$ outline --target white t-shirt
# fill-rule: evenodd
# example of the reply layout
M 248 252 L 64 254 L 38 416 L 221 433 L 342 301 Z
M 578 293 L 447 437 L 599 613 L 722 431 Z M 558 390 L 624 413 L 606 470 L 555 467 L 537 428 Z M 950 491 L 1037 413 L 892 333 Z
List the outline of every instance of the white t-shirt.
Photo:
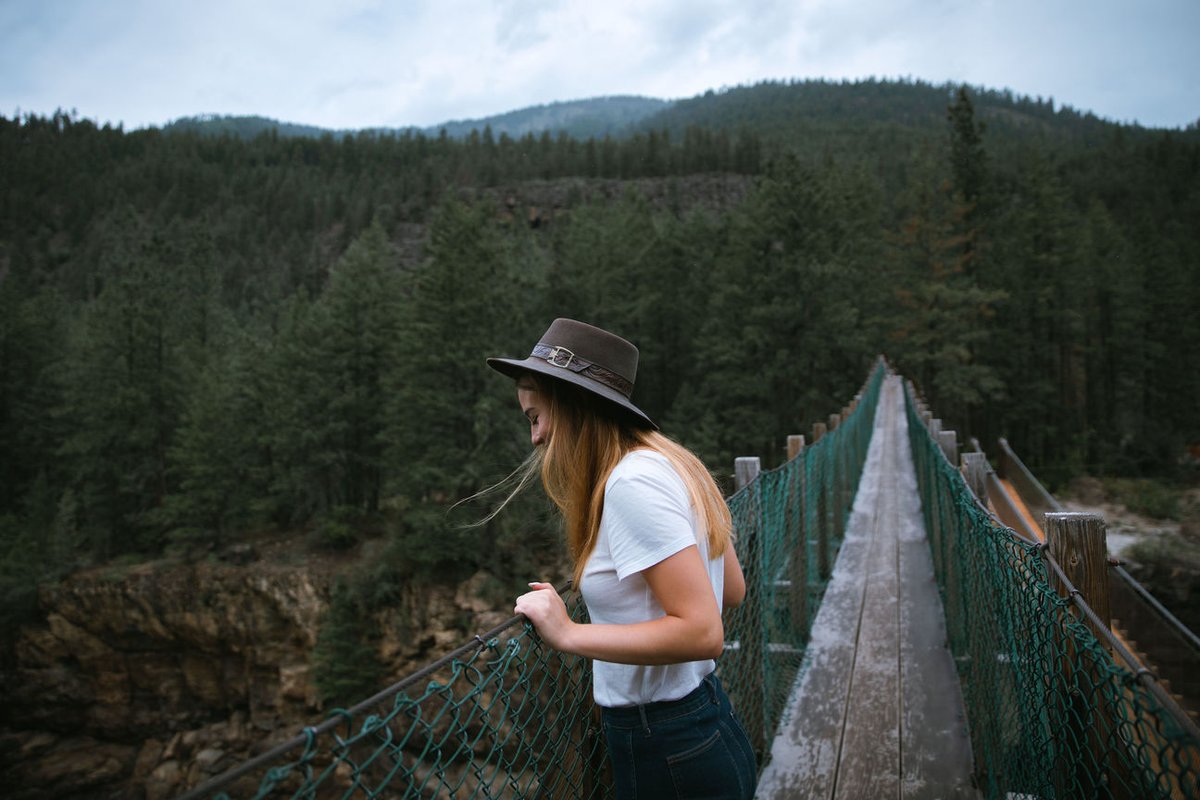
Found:
M 604 503 L 596 546 L 582 573 L 580 588 L 592 623 L 627 624 L 657 619 L 666 615 L 640 572 L 692 545 L 697 545 L 707 569 L 719 610 L 723 599 L 723 557 L 709 559 L 707 536 L 698 521 L 682 479 L 664 455 L 643 448 L 627 453 L 613 470 L 606 483 Z M 698 686 L 704 677 L 715 669 L 715 662 L 709 659 L 669 665 L 647 666 L 618 664 L 595 660 L 593 676 L 595 701 L 603 707 L 621 707 L 682 698 Z

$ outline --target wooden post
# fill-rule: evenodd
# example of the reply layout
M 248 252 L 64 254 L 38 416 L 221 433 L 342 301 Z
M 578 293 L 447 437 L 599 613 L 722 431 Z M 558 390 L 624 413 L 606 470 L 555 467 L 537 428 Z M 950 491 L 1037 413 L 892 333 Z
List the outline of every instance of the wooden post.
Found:
M 1080 593 L 1084 601 L 1098 616 L 1106 628 L 1111 624 L 1109 600 L 1109 587 L 1105 521 L 1101 515 L 1088 513 L 1046 513 L 1044 523 L 1049 554 L 1059 564 L 1067 578 Z M 1093 632 L 1100 636 L 1091 622 L 1087 621 Z M 1065 597 L 1065 589 L 1056 586 Z
M 827 463 L 829 467 L 830 478 L 829 483 L 829 509 L 831 513 L 831 535 L 841 540 L 844 533 L 843 492 L 843 475 L 841 451 L 828 453 Z M 841 416 L 835 413 L 828 416 L 828 429 L 831 433 L 837 430 L 841 421 Z M 837 443 L 840 447 L 845 444 L 839 436 Z
M 761 461 L 759 457 L 754 456 L 752 457 L 737 457 L 735 460 L 735 485 L 737 490 L 740 490 L 753 481 L 757 477 L 761 470 Z
M 961 455 L 961 470 L 965 481 L 984 508 L 988 508 L 988 500 L 986 486 L 987 462 L 986 454 L 979 452 L 968 452 Z
M 789 435 L 787 438 L 787 461 L 793 460 L 802 453 L 805 445 L 805 437 L 802 435 Z
M 844 430 L 841 439 L 840 455 L 839 459 L 842 489 L 841 504 L 844 520 L 848 518 L 854 499 L 854 487 L 855 441 L 856 428 L 848 424 L 851 418 L 848 413 L 843 419 Z
M 930 493 L 929 526 L 928 533 L 933 541 L 938 542 L 934 552 L 934 559 L 938 570 L 944 572 L 947 562 L 947 533 L 942 509 L 945 502 L 944 492 L 940 491 L 940 483 L 937 477 L 939 473 L 935 462 L 927 463 L 928 477 L 932 482 L 933 489 Z M 928 410 L 923 410 L 922 419 L 931 438 L 937 443 L 941 425 L 940 418 L 933 418 Z M 937 458 L 931 455 L 931 459 Z
M 1066 756 L 1061 761 L 1066 773 L 1056 775 L 1056 786 L 1070 787 L 1081 796 L 1097 796 L 1108 782 L 1109 750 L 1106 740 L 1111 732 L 1112 722 L 1106 718 L 1103 696 L 1088 687 L 1100 686 L 1102 678 L 1096 665 L 1085 659 L 1064 621 L 1054 628 L 1057 632 L 1054 657 L 1061 659 L 1061 680 L 1051 684 L 1052 697 L 1049 706 L 1060 714 L 1057 725 L 1060 747 Z M 1066 578 L 1107 629 L 1110 625 L 1109 591 L 1105 524 L 1101 515 L 1086 513 L 1051 513 L 1044 518 L 1048 554 L 1058 564 Z M 1060 596 L 1069 597 L 1068 590 L 1052 569 L 1049 576 Z M 1080 618 L 1104 644 L 1096 624 L 1079 612 Z M 1076 616 L 1077 610 L 1071 605 L 1065 612 Z
M 816 511 L 815 516 L 817 528 L 817 569 L 821 580 L 828 579 L 831 571 L 829 538 L 830 540 L 830 527 L 828 523 L 828 506 L 827 493 L 824 486 L 827 476 L 821 475 L 816 484 Z
M 795 462 L 795 480 L 788 494 L 789 532 L 794 534 L 790 551 L 788 572 L 790 583 L 789 599 L 790 631 L 793 635 L 792 643 L 798 646 L 808 639 L 808 626 L 807 595 L 808 591 L 808 540 L 806 520 L 806 486 L 805 441 L 803 435 L 790 435 L 787 440 L 789 462 Z
M 958 449 L 956 432 L 952 430 L 943 430 L 938 433 L 937 440 L 950 464 L 955 465 L 959 463 L 958 454 Z
M 962 521 L 959 515 L 957 505 L 952 499 L 951 487 L 946 486 L 937 504 L 939 515 L 938 527 L 942 541 L 943 563 L 942 567 L 946 584 L 945 588 L 948 624 L 953 625 L 955 620 L 962 618 L 960 614 L 962 594 L 961 583 L 961 574 L 957 544 L 961 531 Z M 943 454 L 952 465 L 958 464 L 957 443 L 956 433 L 951 430 L 940 430 L 935 438 Z
M 748 589 L 743 609 L 745 624 L 739 642 L 738 661 L 742 668 L 741 674 L 747 676 L 747 682 L 739 694 L 739 710 L 744 707 L 743 717 L 751 744 L 756 753 L 764 753 L 769 741 L 764 730 L 768 716 L 765 698 L 765 678 L 767 650 L 764 644 L 767 631 L 766 616 L 771 610 L 766 607 L 764 594 L 774 576 L 765 574 L 765 555 L 760 498 L 753 497 L 748 499 L 747 505 L 752 512 L 745 521 L 748 528 L 739 532 L 746 540 L 741 552 L 742 566 Z M 736 491 L 748 488 L 754 493 L 760 488 L 752 485 L 761 471 L 760 457 L 736 457 L 734 467 Z
M 830 477 L 828 467 L 829 459 L 827 454 L 822 453 L 822 464 L 814 484 L 815 494 L 815 513 L 814 517 L 816 526 L 818 574 L 821 580 L 827 579 L 830 573 L 829 554 L 829 532 L 827 486 Z M 818 422 L 813 424 L 813 444 L 819 442 L 827 433 L 825 423 Z

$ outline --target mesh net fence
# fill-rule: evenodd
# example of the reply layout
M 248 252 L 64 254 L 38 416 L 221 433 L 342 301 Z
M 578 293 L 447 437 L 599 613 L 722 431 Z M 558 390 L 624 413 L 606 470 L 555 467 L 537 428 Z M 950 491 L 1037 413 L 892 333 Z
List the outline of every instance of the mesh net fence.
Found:
M 1105 633 L 1077 593 L 1067 584 L 1042 545 L 1031 543 L 999 523 L 984 509 L 919 418 L 911 388 L 906 395 L 908 423 L 924 516 L 945 611 L 949 643 L 958 667 L 970 729 L 978 785 L 987 797 L 1069 798 L 1200 798 L 1200 736 L 1147 671 L 1131 667 L 1119 653 L 1120 645 Z
M 607 757 L 591 692 L 590 662 L 551 650 L 521 617 L 497 628 L 476 637 L 442 659 L 350 709 L 337 709 L 319 725 L 187 793 L 183 798 L 610 798 Z M 725 614 L 726 646 L 717 668 L 762 763 L 803 654 L 808 635 L 829 578 L 865 458 L 885 366 L 880 359 L 855 400 L 837 419 L 838 425 L 780 467 L 766 472 L 730 497 L 738 554 L 747 582 L 746 602 Z M 575 620 L 586 620 L 586 609 L 576 592 L 564 596 Z

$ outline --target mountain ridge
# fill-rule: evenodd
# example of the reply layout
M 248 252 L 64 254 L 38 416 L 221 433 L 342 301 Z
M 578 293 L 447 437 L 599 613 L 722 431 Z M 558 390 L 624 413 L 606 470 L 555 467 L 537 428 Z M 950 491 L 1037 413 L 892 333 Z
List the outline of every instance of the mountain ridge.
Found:
M 187 131 L 214 135 L 231 134 L 248 139 L 272 130 L 283 137 L 312 137 L 366 134 L 390 135 L 419 134 L 438 137 L 443 131 L 452 138 L 465 138 L 473 132 L 490 128 L 495 136 L 506 135 L 516 139 L 529 134 L 538 135 L 548 131 L 556 134 L 562 132 L 576 138 L 602 138 L 607 135 L 623 136 L 640 121 L 670 106 L 672 101 L 629 95 L 597 97 L 535 105 L 481 118 L 454 119 L 430 126 L 372 127 L 357 129 L 335 129 L 276 120 L 259 115 L 230 115 L 204 114 L 176 119 L 163 126 L 164 133 Z
M 690 126 L 730 130 L 745 128 L 781 131 L 818 128 L 831 122 L 839 127 L 887 124 L 911 129 L 940 129 L 953 93 L 963 86 L 971 93 L 981 119 L 1030 135 L 1066 133 L 1072 138 L 1090 138 L 1117 129 L 1147 132 L 1198 133 L 1197 125 L 1178 128 L 1154 128 L 1107 119 L 1049 98 L 1022 95 L 1012 91 L 950 82 L 938 84 L 917 80 L 872 78 L 852 81 L 815 79 L 762 82 L 710 90 L 689 98 L 668 100 L 635 95 L 611 95 L 534 105 L 480 118 L 455 119 L 431 126 L 372 127 L 357 129 L 332 129 L 271 119 L 263 116 L 203 115 L 179 118 L 163 126 L 163 132 L 183 132 L 251 138 L 269 131 L 284 137 L 310 137 L 358 135 L 418 135 L 467 139 L 473 131 L 512 138 L 564 134 L 577 139 L 625 138 L 652 130 L 681 135 Z

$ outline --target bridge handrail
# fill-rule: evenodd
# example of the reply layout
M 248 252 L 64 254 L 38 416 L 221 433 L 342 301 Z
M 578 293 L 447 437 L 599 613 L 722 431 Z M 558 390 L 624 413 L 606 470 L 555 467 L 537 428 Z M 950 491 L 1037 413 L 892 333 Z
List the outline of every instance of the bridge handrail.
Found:
M 923 403 L 909 385 L 906 394 L 910 436 L 938 583 L 943 595 L 950 644 L 959 665 L 980 786 L 987 795 L 1194 797 L 1198 790 L 1193 777 L 1200 766 L 1200 732 L 1149 673 L 1131 670 L 1114 660 L 1114 651 L 1126 665 L 1137 661 L 1100 625 L 1102 641 L 1084 621 L 1098 619 L 1068 580 L 1061 597 L 1050 577 L 1066 577 L 1042 545 L 1031 543 L 983 509 L 915 411 Z
M 1109 600 L 1113 615 L 1120 618 L 1125 625 L 1137 625 L 1139 643 L 1151 657 L 1157 670 L 1156 678 L 1170 680 L 1190 704 L 1200 703 L 1200 637 L 1159 602 L 1139 581 L 1118 563 L 1112 561 Z M 1000 451 L 1000 462 L 1011 483 L 1026 506 L 1056 512 L 1062 511 L 1063 507 L 1044 487 L 1032 472 L 1017 455 L 1005 438 L 998 440 Z M 1141 660 L 1135 658 L 1130 667 L 1137 672 L 1143 668 Z M 1007 502 L 1007 492 L 992 496 L 993 501 Z M 1014 509 L 1013 514 L 1024 530 L 1029 530 L 1023 519 Z M 1031 531 L 1036 537 L 1035 542 L 1043 537 L 1036 531 Z M 1172 694 L 1170 707 L 1178 706 Z M 1001 518 L 1007 520 L 1006 514 L 1000 513 Z
M 1010 479 L 1028 507 L 1042 506 L 1053 512 L 1063 511 L 1063 507 L 1043 486 L 1010 446 L 1006 439 L 1000 437 L 1001 462 L 1008 464 L 1012 474 L 1019 475 L 1018 481 Z M 1113 573 L 1149 608 L 1198 654 L 1200 654 L 1200 637 L 1166 608 L 1134 577 L 1119 563 L 1113 565 Z
M 290 752 L 311 743 L 314 738 L 331 732 L 355 717 L 378 706 L 385 701 L 416 685 L 418 681 L 428 677 L 468 655 L 476 655 L 502 634 L 526 622 L 524 615 L 516 615 L 484 633 L 479 634 L 440 658 L 408 675 L 372 696 L 344 711 L 339 709 L 319 724 L 304 728 L 302 733 L 194 788 L 179 796 L 176 800 L 198 800 L 213 794 L 232 783 L 242 776 L 276 760 Z M 562 595 L 571 589 L 571 582 L 556 588 Z
M 1048 492 L 1032 472 L 1017 455 L 1005 438 L 998 439 L 1001 455 L 1001 464 L 1007 464 L 1011 474 L 1020 475 L 1017 480 L 1010 480 L 1028 507 L 1042 506 L 1053 512 L 1059 512 L 1065 510 L 1053 495 Z M 1116 576 L 1149 608 L 1198 654 L 1200 654 L 1200 637 L 1166 608 L 1133 576 L 1120 563 L 1111 565 Z

